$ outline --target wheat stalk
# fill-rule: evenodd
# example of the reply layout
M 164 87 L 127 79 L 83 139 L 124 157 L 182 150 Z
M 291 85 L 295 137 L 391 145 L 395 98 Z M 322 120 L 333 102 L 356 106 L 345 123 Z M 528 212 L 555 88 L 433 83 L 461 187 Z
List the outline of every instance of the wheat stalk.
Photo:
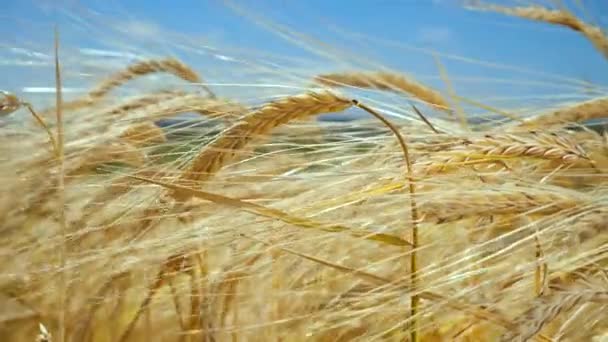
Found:
M 62 236 L 60 252 L 60 263 L 59 268 L 61 273 L 60 308 L 61 308 L 59 320 L 59 341 L 62 342 L 66 340 L 66 330 L 67 332 L 66 316 L 68 309 L 68 285 L 69 277 L 66 267 L 68 255 L 67 242 L 67 226 L 66 206 L 65 183 L 65 155 L 64 151 L 65 145 L 65 137 L 62 107 L 62 88 L 61 69 L 59 59 L 59 34 L 57 28 L 55 28 L 54 51 L 56 103 L 57 150 L 56 153 L 59 170 L 57 174 L 58 182 L 57 188 L 59 209 L 58 213 Z
M 411 78 L 396 73 L 388 72 L 346 72 L 342 73 L 322 74 L 313 79 L 318 83 L 332 87 L 339 87 L 348 86 L 366 88 L 374 88 L 384 90 L 394 91 L 411 95 L 425 102 L 435 106 L 443 110 L 449 110 L 449 104 L 440 93 L 422 84 Z
M 22 107 L 25 107 L 30 113 L 39 125 L 45 130 L 47 134 L 52 147 L 53 153 L 57 156 L 58 149 L 56 140 L 50 128 L 42 116 L 38 114 L 30 103 L 24 101 L 19 98 L 14 94 L 4 91 L 0 91 L 0 116 L 5 116 L 10 114 L 18 110 Z
M 171 278 L 175 277 L 178 274 L 184 272 L 191 274 L 192 266 L 190 259 L 182 255 L 171 255 L 161 266 L 156 277 L 152 283 L 148 288 L 148 293 L 136 312 L 134 317 L 129 321 L 129 323 L 127 327 L 120 336 L 119 341 L 126 341 L 129 337 L 136 325 L 143 312 L 147 308 L 161 288 L 166 283 L 171 284 Z M 179 311 L 179 304 L 177 309 Z

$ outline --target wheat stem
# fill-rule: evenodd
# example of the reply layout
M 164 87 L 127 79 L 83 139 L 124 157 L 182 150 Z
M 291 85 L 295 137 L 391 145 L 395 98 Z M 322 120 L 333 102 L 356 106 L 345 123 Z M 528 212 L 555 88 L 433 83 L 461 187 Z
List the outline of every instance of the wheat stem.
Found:
M 57 155 L 59 167 L 58 178 L 58 188 L 59 220 L 61 228 L 62 241 L 60 251 L 61 292 L 60 298 L 59 341 L 66 341 L 66 321 L 68 281 L 68 277 L 66 265 L 67 261 L 67 223 L 65 209 L 66 202 L 65 198 L 64 159 L 64 125 L 62 111 L 62 94 L 61 73 L 59 59 L 59 33 L 57 28 L 55 28 L 55 40 L 54 44 L 55 64 L 56 107 L 57 145 Z
M 406 177 L 408 180 L 408 188 L 410 195 L 410 210 L 412 231 L 411 236 L 412 251 L 410 253 L 410 280 L 412 288 L 418 289 L 418 277 L 417 272 L 418 268 L 417 251 L 419 244 L 418 229 L 417 225 L 418 219 L 418 210 L 415 197 L 416 191 L 415 181 L 413 177 L 413 169 L 407 145 L 404 139 L 397 128 L 389 121 L 380 114 L 369 107 L 353 99 L 354 105 L 368 112 L 379 120 L 391 130 L 399 142 L 401 148 L 406 162 Z M 411 341 L 418 342 L 418 329 L 417 325 L 420 297 L 415 291 L 411 298 L 411 309 L 410 313 L 412 321 L 410 333 Z

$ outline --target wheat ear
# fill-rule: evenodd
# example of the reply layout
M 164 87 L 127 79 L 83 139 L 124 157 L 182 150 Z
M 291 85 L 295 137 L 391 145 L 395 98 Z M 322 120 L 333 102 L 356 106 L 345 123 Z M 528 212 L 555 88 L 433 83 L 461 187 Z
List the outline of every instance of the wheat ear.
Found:
M 23 105 L 19 98 L 15 95 L 11 93 L 4 91 L 0 91 L 0 116 L 5 116 L 10 114 L 14 112 L 19 109 Z
M 45 130 L 49 138 L 49 140 L 52 146 L 53 152 L 56 156 L 57 152 L 57 143 L 53 134 L 50 128 L 44 119 L 36 112 L 31 104 L 20 99 L 14 94 L 4 91 L 0 91 L 0 116 L 5 116 L 10 114 L 16 111 L 22 107 L 26 107 L 30 113 L 34 118 L 39 125 Z
M 590 160 L 582 146 L 566 135 L 557 132 L 551 133 L 542 133 L 532 132 L 524 134 L 487 135 L 480 138 L 475 138 L 465 141 L 464 145 L 459 148 L 455 148 L 447 152 L 450 156 L 441 161 L 434 161 L 426 162 L 425 172 L 430 173 L 441 172 L 450 166 L 474 164 L 480 162 L 494 163 L 501 160 L 527 157 L 548 160 L 558 160 L 565 164 L 570 164 L 582 160 Z
M 439 92 L 428 87 L 411 78 L 396 73 L 388 72 L 346 72 L 340 73 L 323 74 L 318 76 L 313 79 L 318 83 L 332 87 L 339 87 L 348 86 L 364 88 L 373 88 L 398 92 L 411 95 L 425 102 L 435 106 L 443 110 L 449 110 L 449 104 Z
M 557 191 L 538 190 L 520 187 L 509 187 L 505 187 L 468 191 L 458 191 L 443 194 L 440 199 L 432 198 L 425 201 L 419 206 L 421 212 L 427 220 L 434 220 L 441 223 L 450 222 L 468 217 L 486 214 L 498 215 L 515 214 L 530 212 L 537 214 L 552 214 L 564 210 L 575 208 L 589 201 L 587 197 L 577 193 L 567 192 L 563 190 Z
M 516 327 L 501 336 L 501 341 L 526 341 L 532 338 L 540 332 L 542 328 L 559 316 L 561 313 L 565 313 L 584 303 L 598 300 L 605 301 L 608 297 L 608 291 L 594 291 L 587 289 L 571 289 L 574 291 L 557 291 L 552 295 L 548 297 L 540 297 L 534 300 L 533 305 L 522 315 L 514 322 Z
M 101 164 L 116 162 L 123 163 L 132 167 L 141 167 L 146 163 L 147 159 L 146 155 L 139 149 L 128 141 L 120 140 L 103 143 L 86 151 L 86 157 L 79 159 L 78 163 L 65 170 L 67 175 L 72 176 L 94 169 Z
M 156 59 L 140 61 L 129 66 L 125 69 L 114 74 L 102 82 L 96 87 L 88 93 L 89 97 L 93 99 L 97 99 L 103 97 L 114 88 L 118 87 L 135 78 L 153 73 L 166 72 L 174 75 L 184 80 L 194 83 L 200 83 L 201 79 L 198 74 L 184 63 L 174 58 L 168 58 L 164 59 Z M 203 86 L 209 95 L 215 97 L 207 87 Z
M 524 121 L 519 127 L 527 128 L 542 127 L 579 122 L 583 122 L 588 120 L 597 119 L 608 117 L 608 98 L 598 98 L 571 106 L 559 109 L 550 113 L 542 114 L 536 117 Z
M 469 147 L 478 151 L 484 155 L 491 156 L 518 157 L 532 157 L 541 159 L 560 160 L 566 163 L 571 163 L 583 159 L 589 159 L 585 150 L 577 143 L 566 135 L 558 132 L 550 133 L 545 133 L 531 132 L 530 134 L 520 135 L 488 135 L 481 139 L 475 140 Z
M 156 59 L 140 61 L 129 66 L 125 69 L 117 72 L 105 79 L 85 96 L 82 98 L 67 102 L 63 106 L 64 110 L 75 110 L 94 105 L 114 89 L 138 77 L 144 76 L 152 73 L 165 72 L 172 74 L 186 81 L 194 83 L 201 83 L 201 78 L 197 73 L 185 64 L 178 60 L 173 58 L 168 58 L 164 59 Z M 202 85 L 211 98 L 216 97 L 206 86 Z M 53 107 L 42 112 L 44 116 L 53 111 Z
M 129 127 L 120 135 L 120 139 L 136 147 L 142 147 L 157 144 L 161 144 L 167 141 L 164 131 L 162 129 L 152 122 L 141 122 L 143 123 L 136 124 Z
M 495 5 L 478 5 L 472 7 L 475 9 L 486 10 L 527 19 L 544 22 L 569 28 L 580 33 L 590 41 L 599 52 L 603 54 L 605 58 L 608 58 L 608 38 L 599 27 L 594 26 L 583 21 L 578 18 L 570 12 L 564 9 L 558 10 L 553 10 L 543 7 L 538 6 L 518 7 L 507 7 Z
M 179 181 L 183 183 L 203 181 L 219 170 L 227 163 L 235 159 L 237 153 L 248 145 L 253 139 L 267 135 L 275 128 L 293 120 L 325 113 L 344 111 L 352 105 L 351 101 L 328 91 L 318 91 L 284 98 L 267 104 L 249 114 L 228 129 L 216 140 L 202 150 L 195 158 L 188 169 L 181 175 Z
M 246 108 L 239 104 L 225 99 L 214 98 L 214 99 L 203 97 L 197 94 L 188 94 L 177 92 L 162 92 L 155 94 L 142 96 L 127 100 L 123 103 L 101 110 L 101 116 L 121 116 L 132 112 L 136 117 L 150 120 L 164 118 L 187 112 L 197 113 L 203 116 L 214 118 L 219 118 L 231 121 L 246 112 Z
M 601 205 L 600 206 L 589 210 L 576 217 L 567 227 L 565 230 L 559 232 L 557 239 L 569 245 L 571 245 L 573 241 L 578 244 L 588 241 L 602 232 L 605 228 L 608 221 L 608 207 Z M 574 238 L 574 241 L 571 238 Z

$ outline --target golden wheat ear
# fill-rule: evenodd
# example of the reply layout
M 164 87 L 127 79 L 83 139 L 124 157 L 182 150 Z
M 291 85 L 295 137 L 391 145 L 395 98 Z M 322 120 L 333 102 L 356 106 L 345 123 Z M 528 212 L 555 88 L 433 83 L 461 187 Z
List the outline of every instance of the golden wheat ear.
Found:
M 204 97 L 199 94 L 192 94 L 176 91 L 163 91 L 155 93 L 143 95 L 128 99 L 121 103 L 104 108 L 100 110 L 100 115 L 105 116 L 120 116 L 130 113 L 135 113 L 137 118 L 142 118 L 146 120 L 155 120 L 178 115 L 183 113 L 190 112 L 200 114 L 201 116 L 228 121 L 232 121 L 244 114 L 248 110 L 244 106 L 235 102 L 225 99 Z
M 0 90 L 0 116 L 5 116 L 10 114 L 18 110 L 22 105 L 22 103 L 17 96 L 9 92 Z
M 113 89 L 120 86 L 133 79 L 153 73 L 164 72 L 171 74 L 186 81 L 194 83 L 200 83 L 202 79 L 194 70 L 184 63 L 174 58 L 167 58 L 165 59 L 158 59 L 146 60 L 135 63 L 109 77 L 103 81 L 87 94 L 89 97 L 95 99 L 103 97 Z M 210 97 L 215 97 L 215 95 L 206 85 L 201 85 Z
M 517 129 L 528 129 L 546 127 L 551 126 L 573 124 L 595 119 L 600 119 L 608 117 L 608 98 L 604 97 L 605 98 L 599 98 L 579 103 L 537 116 L 524 121 L 524 122 L 517 127 Z
M 130 65 L 126 68 L 111 75 L 102 81 L 83 97 L 63 104 L 63 110 L 76 110 L 92 106 L 102 100 L 108 93 L 134 79 L 151 74 L 164 72 L 175 76 L 188 82 L 199 84 L 210 98 L 215 98 L 215 95 L 206 85 L 202 84 L 202 78 L 190 67 L 184 63 L 174 58 L 166 58 L 164 59 L 153 59 L 140 61 Z M 41 115 L 45 116 L 53 112 L 55 108 L 50 108 L 43 111 Z
M 608 59 L 608 38 L 601 28 L 594 26 L 583 21 L 570 12 L 564 9 L 554 10 L 539 6 L 517 7 L 506 7 L 497 5 L 485 4 L 479 1 L 470 1 L 470 8 L 477 10 L 493 11 L 499 13 L 522 18 L 561 26 L 569 28 L 580 33 L 590 41 L 596 49 Z
M 420 100 L 445 111 L 450 110 L 448 101 L 437 91 L 421 83 L 410 77 L 390 72 L 345 72 L 341 73 L 334 73 L 318 75 L 313 80 L 320 84 L 331 87 L 344 87 L 346 86 L 364 88 L 370 88 L 391 91 L 412 96 Z
M 284 98 L 267 104 L 247 115 L 241 120 L 226 130 L 220 137 L 200 152 L 180 177 L 180 183 L 185 184 L 205 181 L 228 163 L 236 159 L 238 154 L 255 139 L 263 138 L 269 134 L 276 128 L 297 119 L 314 116 L 319 114 L 343 111 L 352 105 L 351 101 L 329 91 L 318 91 Z
M 57 153 L 57 144 L 54 136 L 50 128 L 44 119 L 34 110 L 32 105 L 27 102 L 22 100 L 14 94 L 9 92 L 0 90 L 0 116 L 5 116 L 11 114 L 16 111 L 23 107 L 27 109 L 36 121 L 46 132 L 48 136 L 53 149 L 53 153 Z
M 147 121 L 129 126 L 120 136 L 119 139 L 128 143 L 138 148 L 153 145 L 165 143 L 167 140 L 165 133 L 161 128 L 152 122 Z

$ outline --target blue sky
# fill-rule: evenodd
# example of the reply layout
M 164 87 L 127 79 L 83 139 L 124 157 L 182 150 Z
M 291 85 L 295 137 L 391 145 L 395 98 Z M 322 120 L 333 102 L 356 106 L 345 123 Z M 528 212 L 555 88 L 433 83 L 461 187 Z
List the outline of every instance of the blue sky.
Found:
M 460 88 L 479 96 L 508 92 L 519 86 L 518 94 L 543 91 L 529 86 L 508 84 L 458 81 L 467 78 L 492 78 L 522 81 L 541 80 L 558 84 L 561 78 L 544 77 L 536 72 L 608 86 L 608 62 L 580 35 L 569 30 L 492 13 L 468 11 L 456 0 L 305 0 L 232 1 L 241 12 L 218 0 L 80 0 L 42 0 L 38 1 L 6 0 L 1 16 L 5 24 L 0 27 L 0 52 L 10 46 L 33 48 L 48 45 L 53 24 L 59 24 L 64 44 L 92 48 L 112 48 L 111 38 L 159 54 L 178 54 L 172 39 L 193 37 L 212 46 L 223 46 L 243 51 L 254 50 L 278 56 L 315 61 L 310 51 L 278 35 L 276 29 L 269 29 L 260 23 L 277 24 L 303 34 L 320 44 L 328 44 L 356 58 L 410 73 L 433 84 L 440 82 L 434 56 L 419 49 L 430 49 L 444 54 L 515 66 L 529 71 L 517 72 L 463 62 L 457 59 L 443 58 L 444 63 Z M 608 0 L 586 0 L 584 14 L 571 2 L 566 1 L 570 8 L 585 15 L 585 19 L 604 26 L 608 26 Z M 29 69 L 23 71 L 22 78 L 34 78 L 40 74 Z M 211 72 L 209 78 L 221 79 L 221 75 Z M 190 62 L 197 58 L 186 54 L 183 58 Z M 7 70 L 11 65 L 0 65 L 0 71 Z M 493 1 L 494 3 L 513 4 L 513 2 Z

